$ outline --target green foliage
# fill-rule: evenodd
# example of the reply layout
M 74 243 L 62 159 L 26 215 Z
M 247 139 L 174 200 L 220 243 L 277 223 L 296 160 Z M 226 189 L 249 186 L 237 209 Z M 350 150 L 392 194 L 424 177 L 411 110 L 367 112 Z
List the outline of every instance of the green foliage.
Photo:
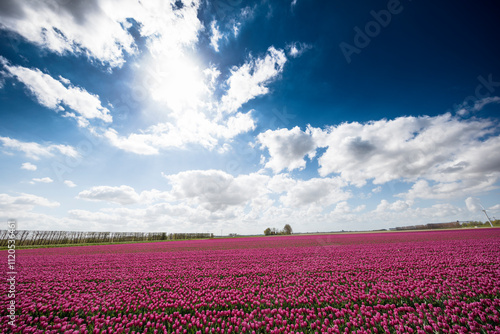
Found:
M 292 227 L 288 224 L 286 224 L 283 230 L 279 230 L 275 228 L 269 228 L 269 227 L 264 230 L 264 235 L 268 236 L 269 235 L 289 235 L 293 233 Z
M 468 222 L 464 222 L 460 225 L 463 227 L 478 227 L 489 226 L 489 222 L 474 221 L 470 221 Z

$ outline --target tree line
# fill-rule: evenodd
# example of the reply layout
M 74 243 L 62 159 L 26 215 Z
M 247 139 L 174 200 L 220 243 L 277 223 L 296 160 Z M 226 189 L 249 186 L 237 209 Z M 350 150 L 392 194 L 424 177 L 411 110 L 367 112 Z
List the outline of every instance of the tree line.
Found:
M 431 223 L 423 225 L 417 225 L 397 227 L 389 230 L 393 230 L 402 231 L 407 230 L 414 230 L 437 229 L 461 228 L 476 227 L 490 227 L 490 222 L 472 221 L 468 221 L 464 222 L 456 221 L 458 222 L 436 223 Z M 500 220 L 495 220 L 491 222 L 493 226 L 500 226 Z
M 269 227 L 264 230 L 264 235 L 268 236 L 269 235 L 289 235 L 293 233 L 292 227 L 288 224 L 286 224 L 282 230 L 279 230 L 275 228 L 269 228 Z
M 177 240 L 200 239 L 213 238 L 213 233 L 176 233 L 154 232 L 94 232 L 72 231 L 46 231 L 24 230 L 18 230 L 16 233 L 16 246 L 35 246 L 52 245 L 98 243 L 133 242 L 138 241 L 158 241 Z M 7 247 L 8 237 L 8 230 L 0 230 L 0 247 Z

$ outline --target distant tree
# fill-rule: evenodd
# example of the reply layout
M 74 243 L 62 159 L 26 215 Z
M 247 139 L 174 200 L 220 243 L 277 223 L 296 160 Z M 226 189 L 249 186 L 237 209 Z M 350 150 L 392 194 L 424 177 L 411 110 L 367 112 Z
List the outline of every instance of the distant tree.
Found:
M 284 234 L 289 235 L 293 233 L 292 227 L 288 224 L 285 225 L 283 230 Z
M 264 233 L 266 236 L 271 235 L 271 230 L 269 227 L 265 229 L 264 232 Z

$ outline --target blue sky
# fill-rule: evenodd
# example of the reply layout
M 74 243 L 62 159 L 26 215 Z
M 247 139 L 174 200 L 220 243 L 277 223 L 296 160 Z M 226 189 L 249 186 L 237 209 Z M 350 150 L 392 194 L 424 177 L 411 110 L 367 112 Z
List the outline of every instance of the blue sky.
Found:
M 3 176 L 0 188 L 0 219 L 17 218 L 20 229 L 122 231 L 261 233 L 267 226 L 280 228 L 288 223 L 298 232 L 380 229 L 407 225 L 484 219 L 480 204 L 494 217 L 500 217 L 500 76 L 497 9 L 485 1 L 459 3 L 447 1 L 434 4 L 405 0 L 351 2 L 299 0 L 285 1 L 200 0 L 156 1 L 77 0 L 2 2 L 0 9 L 0 158 Z

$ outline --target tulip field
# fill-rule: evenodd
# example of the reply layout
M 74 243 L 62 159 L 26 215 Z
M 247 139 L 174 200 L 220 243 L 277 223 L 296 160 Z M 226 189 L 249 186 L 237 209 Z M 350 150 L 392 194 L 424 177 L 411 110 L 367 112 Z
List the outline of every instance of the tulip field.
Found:
M 9 326 L 5 298 L 0 311 L 0 333 L 283 333 L 500 333 L 500 228 L 438 231 L 262 237 L 199 240 L 21 250 L 17 250 L 16 327 Z M 0 285 L 1 296 L 7 296 L 8 283 Z M 7 251 L 1 251 L 2 257 L 7 258 Z

